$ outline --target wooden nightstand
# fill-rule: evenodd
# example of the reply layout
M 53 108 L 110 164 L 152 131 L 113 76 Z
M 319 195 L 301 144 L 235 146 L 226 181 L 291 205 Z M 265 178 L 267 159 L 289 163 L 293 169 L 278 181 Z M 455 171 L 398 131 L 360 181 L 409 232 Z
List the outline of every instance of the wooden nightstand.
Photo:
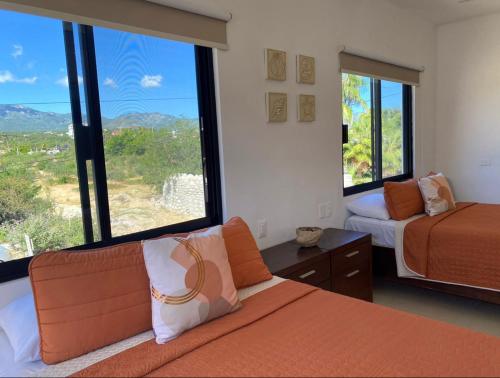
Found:
M 342 294 L 366 300 L 372 302 L 372 278 L 371 239 L 370 234 L 337 229 L 326 229 L 317 247 L 302 248 L 294 241 L 286 242 L 262 251 L 263 258 L 273 275 L 305 283 Z

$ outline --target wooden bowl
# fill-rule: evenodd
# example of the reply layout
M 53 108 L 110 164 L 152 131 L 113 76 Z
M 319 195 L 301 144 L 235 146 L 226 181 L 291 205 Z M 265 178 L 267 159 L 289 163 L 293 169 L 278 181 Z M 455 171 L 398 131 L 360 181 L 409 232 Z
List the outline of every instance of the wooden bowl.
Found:
M 323 229 L 316 227 L 300 227 L 296 229 L 296 242 L 300 245 L 304 247 L 311 247 L 317 245 L 323 233 Z

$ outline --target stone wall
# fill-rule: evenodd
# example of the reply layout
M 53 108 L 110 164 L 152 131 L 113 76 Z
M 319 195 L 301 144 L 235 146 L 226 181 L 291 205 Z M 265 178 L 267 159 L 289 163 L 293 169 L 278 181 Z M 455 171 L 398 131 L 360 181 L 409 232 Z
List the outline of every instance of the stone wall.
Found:
M 186 214 L 197 218 L 205 216 L 205 204 L 203 175 L 181 174 L 166 180 L 163 186 L 161 203 L 166 208 L 177 213 Z

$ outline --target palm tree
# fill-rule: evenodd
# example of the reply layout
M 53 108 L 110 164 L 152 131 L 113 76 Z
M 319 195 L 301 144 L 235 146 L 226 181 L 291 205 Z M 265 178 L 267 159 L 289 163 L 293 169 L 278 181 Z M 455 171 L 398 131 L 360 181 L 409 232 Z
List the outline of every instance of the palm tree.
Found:
M 366 182 L 372 181 L 373 177 L 372 156 L 371 111 L 370 105 L 364 100 L 361 94 L 362 86 L 369 86 L 369 79 L 361 76 L 349 74 L 342 74 L 342 96 L 343 122 L 349 125 L 349 141 L 343 146 L 344 169 L 346 173 L 350 174 L 354 185 Z M 402 116 L 400 108 L 389 108 L 382 111 L 382 165 L 383 178 L 401 174 L 403 169 L 402 134 Z

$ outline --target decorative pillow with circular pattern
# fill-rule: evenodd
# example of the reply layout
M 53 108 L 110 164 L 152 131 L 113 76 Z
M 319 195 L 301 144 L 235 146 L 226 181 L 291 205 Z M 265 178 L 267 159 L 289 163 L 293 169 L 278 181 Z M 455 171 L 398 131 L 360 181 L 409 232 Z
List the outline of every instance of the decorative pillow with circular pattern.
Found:
M 420 178 L 418 182 L 421 193 L 424 201 L 426 213 L 431 216 L 438 215 L 449 210 L 452 210 L 456 208 L 454 196 L 450 186 L 446 178 L 442 173 L 440 173 Z
M 150 280 L 152 300 L 152 321 L 157 343 L 162 344 L 175 338 L 183 332 L 198 325 L 237 310 L 241 306 L 233 280 L 221 226 L 215 226 L 203 232 L 190 234 L 187 238 L 173 237 L 143 241 L 143 250 L 147 272 Z

